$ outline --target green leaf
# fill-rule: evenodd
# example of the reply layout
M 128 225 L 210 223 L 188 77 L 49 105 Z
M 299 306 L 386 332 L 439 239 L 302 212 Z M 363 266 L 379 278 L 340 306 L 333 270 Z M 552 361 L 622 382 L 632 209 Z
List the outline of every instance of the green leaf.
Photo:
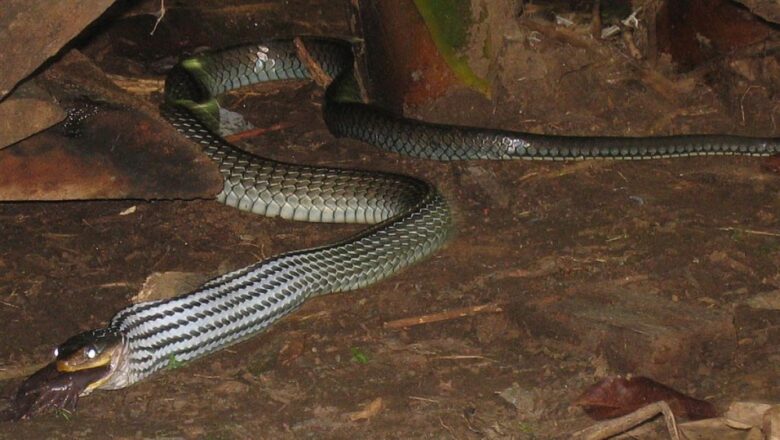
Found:
M 468 40 L 468 30 L 472 24 L 469 0 L 413 0 L 423 19 L 439 52 L 460 81 L 488 97 L 490 96 L 490 85 L 488 81 L 477 76 L 471 68 L 464 57 L 458 54 Z
M 352 360 L 356 362 L 361 364 L 365 364 L 369 362 L 369 358 L 367 354 L 365 353 L 360 349 L 356 347 L 352 347 L 351 350 L 352 356 Z
M 184 365 L 184 362 L 182 361 L 177 360 L 174 354 L 170 354 L 168 358 L 168 363 L 166 366 L 167 369 L 171 370 L 179 368 Z
M 56 408 L 55 411 L 55 415 L 64 419 L 65 421 L 70 422 L 72 418 L 72 412 L 64 408 Z

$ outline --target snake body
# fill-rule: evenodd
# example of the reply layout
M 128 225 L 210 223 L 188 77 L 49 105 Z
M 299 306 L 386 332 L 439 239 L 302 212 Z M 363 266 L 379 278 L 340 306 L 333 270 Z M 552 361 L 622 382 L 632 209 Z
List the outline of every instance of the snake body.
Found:
M 121 347 L 111 360 L 111 374 L 99 388 L 112 389 L 128 386 L 167 366 L 172 361 L 190 361 L 247 338 L 263 330 L 313 296 L 356 289 L 381 280 L 433 253 L 444 243 L 451 229 L 450 207 L 434 186 L 415 178 L 393 174 L 287 164 L 265 159 L 242 151 L 215 133 L 213 97 L 235 88 L 263 81 L 310 78 L 311 74 L 291 41 L 276 40 L 203 55 L 180 62 L 168 76 L 163 114 L 181 133 L 202 146 L 204 152 L 217 163 L 225 181 L 217 200 L 227 205 L 264 215 L 317 222 L 366 223 L 374 226 L 342 242 L 280 255 L 213 279 L 184 296 L 133 305 L 119 312 L 102 331 L 120 336 Z M 640 159 L 701 155 L 767 155 L 779 152 L 778 139 L 712 135 L 677 136 L 654 138 L 563 137 L 434 124 L 400 117 L 364 103 L 337 100 L 329 89 L 324 107 L 324 118 L 333 135 L 358 139 L 401 154 L 440 160 L 475 159 L 530 159 L 535 160 L 594 159 Z M 352 61 L 350 46 L 333 40 L 304 39 L 307 52 L 337 82 L 350 72 Z

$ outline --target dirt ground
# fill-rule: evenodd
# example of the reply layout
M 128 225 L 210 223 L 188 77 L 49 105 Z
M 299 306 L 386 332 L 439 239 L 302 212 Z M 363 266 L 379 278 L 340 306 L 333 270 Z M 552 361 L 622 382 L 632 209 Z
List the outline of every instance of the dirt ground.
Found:
M 593 423 L 573 402 L 585 388 L 608 374 L 643 374 L 722 407 L 736 400 L 780 401 L 780 311 L 761 307 L 761 299 L 780 296 L 780 176 L 762 170 L 763 159 L 721 157 L 631 162 L 538 163 L 525 161 L 444 163 L 400 157 L 357 142 L 333 139 L 319 117 L 323 91 L 311 84 L 282 84 L 236 92 L 225 101 L 258 127 L 282 123 L 290 127 L 263 135 L 242 146 L 257 153 L 287 161 L 400 172 L 429 180 L 443 191 L 457 211 L 457 235 L 435 256 L 381 283 L 355 292 L 315 298 L 265 333 L 219 353 L 117 392 L 97 392 L 81 401 L 76 414 L 44 416 L 30 421 L 0 424 L 1 438 L 559 438 Z M 46 361 L 54 345 L 80 331 L 101 326 L 131 300 L 151 273 L 170 271 L 213 273 L 234 269 L 278 253 L 328 243 L 360 230 L 361 226 L 319 225 L 256 217 L 207 200 L 188 201 L 102 201 L 0 204 L 0 373 Z M 414 114 L 432 120 L 559 134 L 655 135 L 696 132 L 778 136 L 777 60 L 732 60 L 689 75 L 675 75 L 659 67 L 675 94 L 665 96 L 648 77 L 651 67 L 622 55 L 620 44 L 596 41 L 582 47 L 521 25 L 506 41 L 492 102 L 471 92 L 457 92 Z M 297 1 L 294 6 L 273 9 L 255 25 L 257 36 L 302 33 L 348 35 L 347 15 L 323 1 Z M 112 38 L 109 26 L 82 42 L 85 52 L 108 70 L 119 65 L 125 39 Z M 386 328 L 388 321 L 488 303 L 502 310 L 401 329 Z M 370 420 L 352 420 L 350 416 L 380 398 L 382 407 Z M 2 396 L 9 397 L 23 377 L 6 377 L 0 384 Z M 146 35 L 155 18 L 141 15 L 133 23 Z M 162 53 L 134 58 L 136 67 L 170 56 Z M 757 64 L 769 65 L 750 80 L 738 73 Z M 209 38 L 196 35 L 179 44 L 192 49 Z M 144 75 L 164 75 L 149 68 Z

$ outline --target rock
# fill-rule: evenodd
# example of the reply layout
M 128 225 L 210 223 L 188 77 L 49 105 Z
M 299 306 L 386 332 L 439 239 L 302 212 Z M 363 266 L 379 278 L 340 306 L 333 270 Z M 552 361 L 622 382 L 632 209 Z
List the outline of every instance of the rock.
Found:
M 202 284 L 210 278 L 208 274 L 193 272 L 186 272 L 170 271 L 168 272 L 155 272 L 148 276 L 139 292 L 130 300 L 134 303 L 171 298 L 188 292 Z
M 568 340 L 595 355 L 603 355 L 612 370 L 619 372 L 650 376 L 661 380 L 684 376 L 695 366 L 728 361 L 736 343 L 736 333 L 732 314 L 715 309 L 694 304 L 682 305 L 652 292 L 642 292 L 619 288 L 607 282 L 591 286 L 580 286 L 580 292 L 575 296 L 568 296 L 559 301 L 542 304 L 535 311 L 519 310 L 512 313 L 522 321 L 519 326 L 524 326 L 549 329 L 552 334 L 543 334 L 558 340 Z M 592 296 L 585 292 L 592 289 L 596 290 Z M 534 325 L 540 321 L 547 321 L 543 326 Z
M 543 403 L 538 393 L 532 390 L 523 388 L 517 383 L 513 383 L 511 387 L 505 389 L 497 393 L 502 399 L 511 405 L 516 408 L 518 416 L 524 420 L 530 420 L 540 418 L 543 412 Z

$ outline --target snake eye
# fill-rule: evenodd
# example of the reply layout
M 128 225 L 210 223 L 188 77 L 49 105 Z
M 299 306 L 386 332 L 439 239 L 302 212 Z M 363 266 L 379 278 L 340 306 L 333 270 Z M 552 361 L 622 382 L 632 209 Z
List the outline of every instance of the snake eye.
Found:
M 55 348 L 53 351 L 54 358 L 58 358 L 59 353 L 59 349 L 60 348 L 56 347 Z
M 94 359 L 97 355 L 97 350 L 93 347 L 92 347 L 85 348 L 85 352 L 84 350 L 85 356 L 89 359 Z

